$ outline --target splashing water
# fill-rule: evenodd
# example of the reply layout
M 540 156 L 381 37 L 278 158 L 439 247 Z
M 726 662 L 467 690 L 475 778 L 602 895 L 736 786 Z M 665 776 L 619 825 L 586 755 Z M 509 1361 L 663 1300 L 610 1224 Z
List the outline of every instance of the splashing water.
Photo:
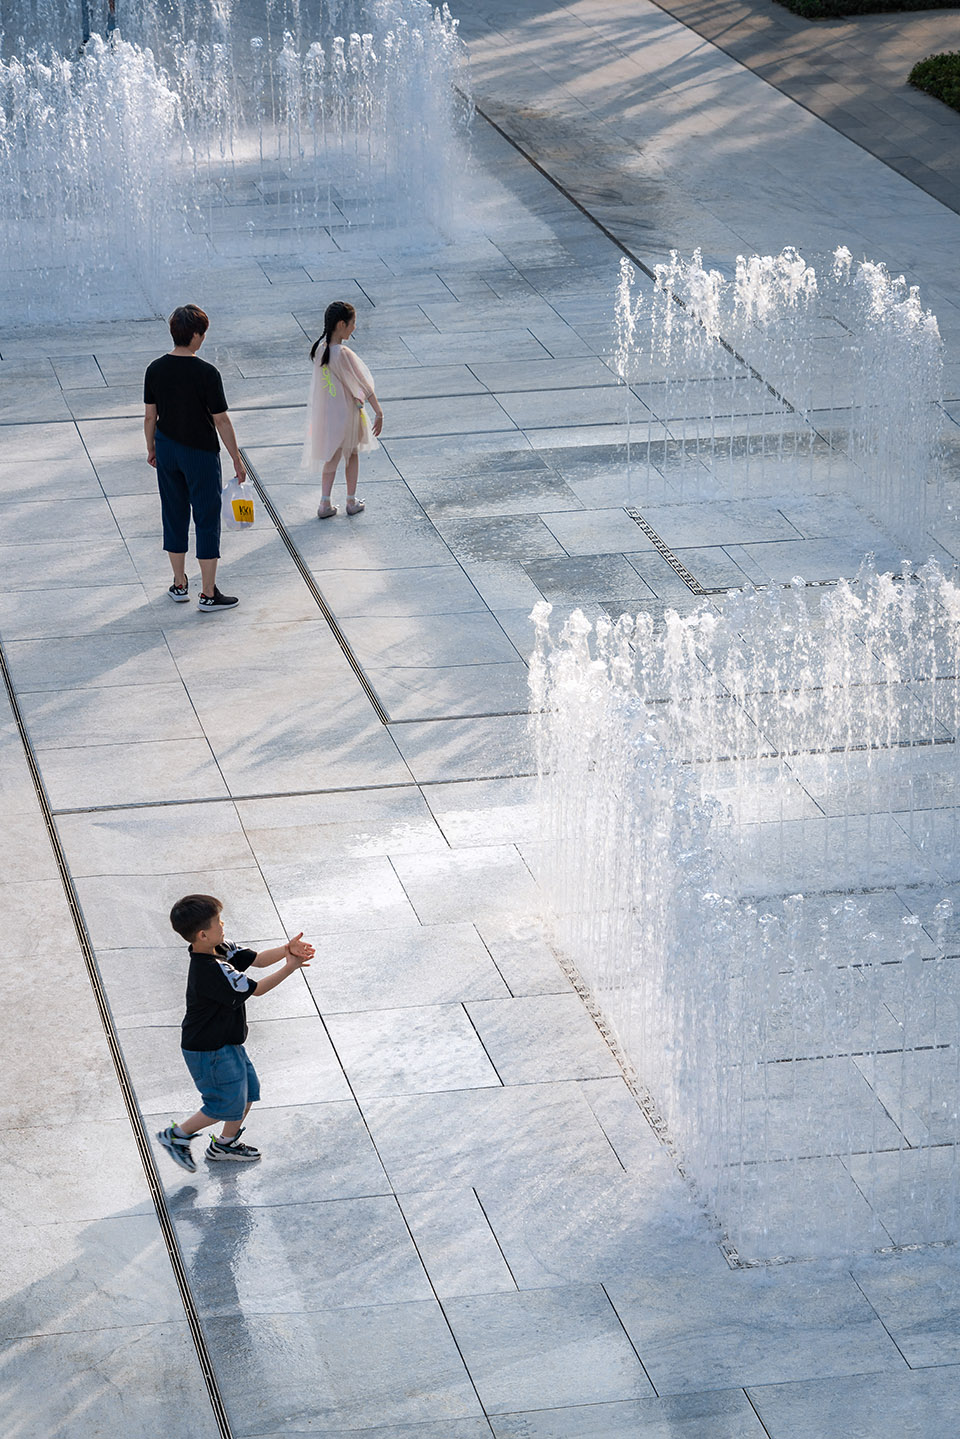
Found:
M 168 159 L 183 145 L 180 105 L 149 53 L 120 41 L 109 45 L 95 35 L 81 60 L 66 60 L 54 55 L 46 64 L 35 55 L 0 63 L 0 308 L 13 320 L 71 314 L 80 296 L 92 305 L 99 294 L 108 314 L 112 303 L 122 310 L 143 302 L 129 297 L 130 284 L 146 284 L 161 271 L 166 255 L 177 247 L 184 228 L 180 200 Z
M 617 369 L 625 383 L 632 386 L 636 498 L 653 500 L 839 493 L 853 499 L 898 542 L 929 549 L 928 529 L 938 518 L 941 502 L 940 447 L 943 351 L 935 317 L 923 309 L 917 289 L 869 260 L 854 264 L 850 251 L 838 248 L 830 265 L 818 273 L 792 247 L 775 256 L 738 257 L 733 279 L 705 266 L 699 250 L 687 261 L 673 251 L 669 264 L 657 266 L 650 296 L 635 295 L 635 275 L 622 273 L 616 299 Z
M 537 610 L 538 644 L 532 671 L 544 841 L 543 885 L 560 947 L 573 961 L 661 1114 L 687 1170 L 744 1260 L 829 1254 L 960 1238 L 960 965 L 952 905 L 960 870 L 957 734 L 960 723 L 960 590 L 931 563 L 908 581 L 864 567 L 856 580 L 827 591 L 801 587 L 728 596 L 720 611 L 706 606 L 684 618 L 669 612 L 661 630 L 644 614 L 593 627 L 579 612 L 551 637 L 548 605 Z
M 23 0 L 0 37 L 0 315 L 11 324 L 98 314 L 142 313 L 152 307 L 181 259 L 241 250 L 257 254 L 325 252 L 335 231 L 358 233 L 373 224 L 408 244 L 461 231 L 466 213 L 464 136 L 469 114 L 464 49 L 447 6 L 435 10 L 424 0 L 349 0 L 330 6 L 315 0 L 271 0 L 253 16 L 230 0 L 151 0 L 119 7 L 120 26 L 106 41 L 96 34 L 79 50 L 80 22 L 77 0 Z

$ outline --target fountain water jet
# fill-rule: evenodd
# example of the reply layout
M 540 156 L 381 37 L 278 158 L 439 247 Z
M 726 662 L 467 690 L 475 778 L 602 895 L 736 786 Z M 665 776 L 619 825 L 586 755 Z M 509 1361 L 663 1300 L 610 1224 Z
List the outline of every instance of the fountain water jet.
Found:
M 738 257 L 732 278 L 705 266 L 698 250 L 688 262 L 673 251 L 669 264 L 657 266 L 650 298 L 635 293 L 636 272 L 624 259 L 616 305 L 616 365 L 622 380 L 650 406 L 647 423 L 633 419 L 634 497 L 639 501 L 841 493 L 854 501 L 898 542 L 927 549 L 929 528 L 940 515 L 941 345 L 935 317 L 922 307 L 917 289 L 871 261 L 856 263 L 843 247 L 818 272 L 790 247 L 775 256 Z
M 327 253 L 333 232 L 357 234 L 374 225 L 402 247 L 462 231 L 465 221 L 463 132 L 469 116 L 463 52 L 449 9 L 434 10 L 425 0 L 348 0 L 333 6 L 314 0 L 269 0 L 264 12 L 230 0 L 151 0 L 120 8 L 122 28 L 105 41 L 97 34 L 78 54 L 79 14 L 74 0 L 25 1 L 9 14 L 6 41 L 0 33 L 0 318 L 13 323 L 154 311 L 185 260 L 239 248 L 254 255 Z M 237 241 L 238 200 L 245 206 L 245 237 Z
M 184 148 L 179 101 L 149 53 L 119 40 L 109 43 L 94 35 L 81 59 L 67 60 L 52 53 L 45 62 L 35 52 L 0 64 L 0 309 L 12 323 L 68 316 L 79 312 L 136 313 L 143 308 L 141 287 L 151 292 L 169 254 L 177 252 L 185 228 L 182 201 L 169 160 Z
M 959 878 L 957 733 L 960 726 L 960 589 L 931 564 L 906 581 L 864 567 L 856 581 L 814 592 L 801 586 L 736 595 L 684 618 L 670 612 L 659 630 L 647 614 L 592 626 L 578 613 L 551 637 L 548 606 L 540 606 L 532 679 L 543 816 L 543 885 L 561 949 L 572 960 L 660 1111 L 687 1169 L 743 1258 L 748 1262 L 960 1238 L 960 969 L 951 895 Z

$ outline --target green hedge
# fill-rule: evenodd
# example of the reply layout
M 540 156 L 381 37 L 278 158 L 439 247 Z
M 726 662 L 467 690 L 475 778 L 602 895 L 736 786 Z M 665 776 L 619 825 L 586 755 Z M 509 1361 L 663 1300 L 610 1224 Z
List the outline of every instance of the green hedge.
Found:
M 777 0 L 780 4 L 806 19 L 843 18 L 863 14 L 914 11 L 956 7 L 957 0 Z
M 930 56 L 913 67 L 908 78 L 911 85 L 941 100 L 956 110 L 960 111 L 960 52 L 949 52 Z

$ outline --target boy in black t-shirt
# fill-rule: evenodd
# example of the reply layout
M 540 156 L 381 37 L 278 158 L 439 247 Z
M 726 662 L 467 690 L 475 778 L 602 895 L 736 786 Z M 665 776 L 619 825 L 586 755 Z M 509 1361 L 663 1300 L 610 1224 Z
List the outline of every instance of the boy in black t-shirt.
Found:
M 268 993 L 292 973 L 308 965 L 315 949 L 302 941 L 302 932 L 283 946 L 259 953 L 225 942 L 220 900 L 208 895 L 188 895 L 174 904 L 170 916 L 172 928 L 188 941 L 190 958 L 182 1034 L 182 1053 L 202 1099 L 202 1108 L 189 1118 L 158 1133 L 157 1138 L 177 1163 L 192 1173 L 197 1168 L 189 1146 L 192 1136 L 219 1121 L 224 1121 L 221 1136 L 211 1138 L 204 1157 L 211 1161 L 254 1161 L 262 1157 L 255 1147 L 240 1143 L 243 1119 L 260 1095 L 258 1076 L 243 1047 L 247 1032 L 245 1006 L 248 999 Z M 284 961 L 283 968 L 260 980 L 252 980 L 246 971 L 272 966 Z
M 174 349 L 150 363 L 144 376 L 144 426 L 148 463 L 157 469 L 163 531 L 163 548 L 167 551 L 173 571 L 173 582 L 167 591 L 175 602 L 188 602 L 189 586 L 185 568 L 191 511 L 196 529 L 196 552 L 203 582 L 198 607 L 203 613 L 217 613 L 237 606 L 238 598 L 223 595 L 214 583 L 220 551 L 221 502 L 220 438 L 228 450 L 239 482 L 245 482 L 246 472 L 228 412 L 220 371 L 197 356 L 209 326 L 209 318 L 197 305 L 184 305 L 172 312 L 169 323 Z

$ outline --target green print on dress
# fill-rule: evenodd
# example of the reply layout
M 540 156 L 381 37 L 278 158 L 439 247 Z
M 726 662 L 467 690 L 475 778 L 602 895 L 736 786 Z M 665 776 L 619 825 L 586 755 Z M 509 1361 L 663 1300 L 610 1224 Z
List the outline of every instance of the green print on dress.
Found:
M 331 397 L 336 397 L 336 388 L 328 366 L 324 366 L 322 370 L 326 388 Z

